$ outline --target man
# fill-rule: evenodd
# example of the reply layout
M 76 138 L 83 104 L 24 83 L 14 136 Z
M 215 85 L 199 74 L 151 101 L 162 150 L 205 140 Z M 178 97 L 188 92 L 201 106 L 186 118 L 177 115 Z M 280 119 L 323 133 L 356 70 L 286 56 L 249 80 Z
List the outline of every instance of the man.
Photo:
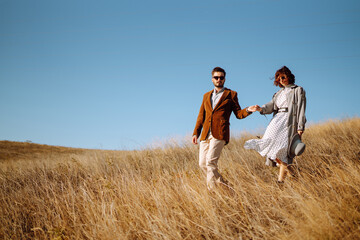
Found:
M 226 185 L 226 182 L 218 171 L 217 163 L 223 148 L 229 141 L 230 136 L 229 123 L 231 112 L 234 112 L 235 116 L 239 119 L 245 118 L 258 109 L 257 105 L 242 109 L 238 103 L 237 92 L 231 90 L 224 87 L 226 73 L 225 70 L 219 67 L 215 67 L 212 72 L 212 81 L 214 85 L 214 89 L 204 94 L 203 99 L 197 119 L 192 139 L 193 144 L 198 144 L 198 138 L 200 135 L 199 164 L 207 176 L 207 185 L 209 190 L 212 190 L 217 183 L 224 184 Z

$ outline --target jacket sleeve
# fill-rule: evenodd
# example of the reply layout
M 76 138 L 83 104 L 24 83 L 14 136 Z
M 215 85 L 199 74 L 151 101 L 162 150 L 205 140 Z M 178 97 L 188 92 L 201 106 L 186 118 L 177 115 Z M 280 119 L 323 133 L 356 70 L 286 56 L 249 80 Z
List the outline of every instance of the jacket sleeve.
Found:
M 296 96 L 298 105 L 297 110 L 297 115 L 298 119 L 297 120 L 298 124 L 297 129 L 299 131 L 303 131 L 305 130 L 306 116 L 305 118 L 306 102 L 306 95 L 304 90 L 302 87 L 298 87 L 296 90 Z
M 199 137 L 202 129 L 205 117 L 205 112 L 204 101 L 205 103 L 204 99 L 206 97 L 204 96 L 199 112 L 196 123 L 193 133 L 193 137 L 195 134 L 198 138 Z
M 260 114 L 264 115 L 265 114 L 270 114 L 274 112 L 274 98 L 276 94 L 276 92 L 273 96 L 272 100 L 269 102 L 265 104 L 261 107 L 263 109 L 260 112 Z
M 236 117 L 236 118 L 240 119 L 245 118 L 250 115 L 253 113 L 251 112 L 247 112 L 247 108 L 241 109 L 241 108 L 238 102 L 237 92 L 232 92 L 233 106 L 233 111 Z

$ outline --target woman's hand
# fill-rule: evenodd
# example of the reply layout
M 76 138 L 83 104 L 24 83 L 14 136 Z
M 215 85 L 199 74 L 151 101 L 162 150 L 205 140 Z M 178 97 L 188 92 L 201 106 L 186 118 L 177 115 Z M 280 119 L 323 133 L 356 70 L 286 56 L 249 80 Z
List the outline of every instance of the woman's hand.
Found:
M 298 130 L 298 133 L 301 139 L 301 137 L 304 131 L 302 131 Z
M 259 105 L 254 105 L 247 108 L 249 109 L 246 109 L 250 112 L 260 111 L 261 109 Z

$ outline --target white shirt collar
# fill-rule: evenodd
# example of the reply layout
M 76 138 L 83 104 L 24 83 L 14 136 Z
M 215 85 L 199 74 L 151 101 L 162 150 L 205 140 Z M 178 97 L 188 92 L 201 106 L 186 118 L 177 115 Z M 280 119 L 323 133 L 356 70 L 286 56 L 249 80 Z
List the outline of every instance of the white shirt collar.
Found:
M 225 87 L 224 87 L 221 89 L 217 92 L 216 93 L 216 88 L 214 88 L 213 94 L 218 94 L 224 91 L 225 89 Z

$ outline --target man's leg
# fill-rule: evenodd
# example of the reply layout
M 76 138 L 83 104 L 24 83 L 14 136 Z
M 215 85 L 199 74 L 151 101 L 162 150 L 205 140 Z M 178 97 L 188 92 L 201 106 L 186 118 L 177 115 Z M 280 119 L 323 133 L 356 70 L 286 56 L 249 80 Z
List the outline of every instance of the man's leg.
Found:
M 206 157 L 207 154 L 209 149 L 209 140 L 207 139 L 203 141 L 200 141 L 199 154 L 199 164 L 200 168 L 204 171 L 205 174 L 207 174 Z
M 216 182 L 219 183 L 224 183 L 224 179 L 218 171 L 218 160 L 220 156 L 222 150 L 225 145 L 225 141 L 216 139 L 211 135 L 208 138 L 210 142 L 209 144 L 209 148 L 206 155 L 207 178 L 207 184 L 209 189 L 213 188 Z

